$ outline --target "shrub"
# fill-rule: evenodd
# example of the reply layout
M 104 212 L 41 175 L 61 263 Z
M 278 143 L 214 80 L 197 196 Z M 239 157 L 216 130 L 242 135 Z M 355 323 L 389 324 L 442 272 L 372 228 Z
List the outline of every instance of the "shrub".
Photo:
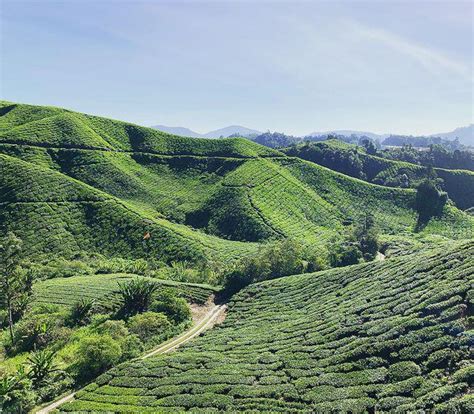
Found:
M 153 295 L 159 287 L 159 284 L 143 279 L 139 279 L 137 278 L 123 283 L 119 283 L 119 294 L 121 298 L 121 306 L 120 313 L 126 316 L 134 315 L 134 314 L 146 311 L 152 301 Z
M 45 314 L 32 313 L 25 317 L 15 325 L 13 352 L 31 351 L 35 348 L 40 349 L 45 347 L 69 332 L 66 328 L 66 330 L 62 329 L 64 325 L 64 314 L 59 312 L 55 313 Z
M 139 356 L 143 349 L 143 347 L 139 337 L 135 334 L 131 334 L 123 338 L 119 342 L 122 350 L 122 354 L 121 361 L 124 361 Z
M 352 242 L 348 243 L 340 244 L 332 246 L 329 256 L 330 264 L 335 267 L 341 267 L 355 264 L 359 263 L 359 262 L 362 257 L 362 253 L 359 248 L 357 244 Z
M 16 373 L 12 375 L 6 375 L 0 379 L 0 412 L 21 414 L 29 411 L 35 405 L 36 396 L 32 389 L 32 385 L 24 368 L 25 367 L 20 367 Z
M 94 334 L 82 340 L 79 345 L 77 353 L 78 359 L 75 369 L 80 380 L 92 378 L 108 369 L 118 362 L 122 355 L 122 351 L 118 342 L 108 335 L 104 335 Z
M 94 300 L 83 298 L 78 301 L 74 303 L 66 320 L 66 323 L 71 326 L 84 325 L 88 324 L 90 322 L 90 318 L 92 314 L 94 306 Z
M 438 215 L 442 212 L 444 206 L 447 200 L 447 194 L 439 190 L 436 180 L 427 178 L 418 185 L 415 204 L 415 207 L 419 214 L 421 220 L 428 220 L 430 217 Z
M 28 358 L 27 363 L 29 368 L 29 372 L 28 374 L 31 380 L 32 380 L 33 386 L 37 387 L 42 384 L 48 375 L 56 370 L 54 363 L 55 352 L 50 350 L 42 350 L 33 352 Z
M 413 377 L 417 376 L 421 374 L 421 370 L 419 366 L 415 363 L 411 361 L 404 361 L 397 363 L 393 364 L 389 367 L 387 376 L 390 382 L 395 382 L 404 380 Z
M 233 293 L 239 290 L 243 287 L 253 282 L 276 278 L 289 275 L 320 270 L 325 267 L 325 264 L 316 250 L 312 249 L 308 246 L 291 239 L 272 243 L 260 249 L 255 255 L 247 256 L 242 259 L 228 271 L 225 277 L 225 285 L 228 293 Z
M 144 342 L 154 336 L 162 334 L 171 327 L 171 325 L 167 318 L 165 314 L 161 313 L 153 312 L 144 312 L 144 313 L 136 315 L 130 318 L 128 322 L 129 331 L 135 334 Z
M 111 336 L 110 337 L 115 340 L 119 340 L 129 335 L 129 331 L 124 321 L 122 320 L 107 320 L 95 328 L 98 334 Z
M 176 323 L 180 323 L 185 321 L 191 319 L 191 312 L 189 306 L 184 298 L 180 298 L 175 296 L 171 291 L 167 290 L 159 293 L 154 301 L 150 307 L 151 311 L 159 313 L 163 313 Z

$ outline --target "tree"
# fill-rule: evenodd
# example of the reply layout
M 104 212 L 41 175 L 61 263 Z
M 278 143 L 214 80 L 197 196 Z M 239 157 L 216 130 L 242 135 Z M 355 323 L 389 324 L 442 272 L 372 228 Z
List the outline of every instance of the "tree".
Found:
M 151 311 L 159 313 L 163 313 L 176 323 L 180 323 L 185 321 L 191 319 L 191 312 L 189 307 L 185 299 L 178 297 L 172 292 L 168 290 L 166 290 L 158 294 L 155 301 L 151 304 L 150 309 Z
M 375 222 L 373 216 L 367 213 L 364 218 L 360 224 L 355 228 L 354 234 L 359 246 L 359 248 L 363 255 L 366 260 L 372 260 L 375 258 L 379 248 L 379 244 L 377 231 L 375 226 Z
M 445 204 L 447 201 L 447 194 L 439 189 L 436 181 L 432 178 L 428 177 L 418 185 L 417 190 L 415 203 L 415 207 L 419 214 L 419 222 L 427 222 L 431 217 L 441 213 Z
M 67 318 L 67 324 L 73 327 L 79 325 L 86 325 L 90 321 L 90 317 L 93 311 L 94 305 L 95 303 L 93 299 L 83 298 L 78 301 L 74 303 Z
M 13 344 L 14 338 L 14 332 L 13 327 L 15 306 L 19 304 L 24 304 L 25 295 L 28 295 L 31 290 L 31 285 L 26 273 L 22 271 L 20 266 L 21 254 L 21 247 L 22 241 L 12 232 L 8 232 L 0 244 L 0 277 L 1 297 L 3 305 L 7 312 L 8 321 L 10 336 Z
M 377 148 L 373 141 L 370 139 L 366 138 L 362 140 L 362 145 L 365 147 L 367 154 L 371 155 L 375 155 L 377 152 Z

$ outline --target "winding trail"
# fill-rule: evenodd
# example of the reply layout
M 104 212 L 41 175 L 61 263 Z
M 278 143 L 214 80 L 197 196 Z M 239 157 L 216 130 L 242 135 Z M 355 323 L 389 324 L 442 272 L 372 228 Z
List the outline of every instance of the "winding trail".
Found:
M 191 340 L 198 335 L 211 326 L 226 310 L 226 305 L 214 305 L 199 321 L 191 326 L 191 328 L 174 338 L 168 341 L 138 359 L 145 359 L 160 354 L 168 353 L 174 350 L 183 344 Z M 37 414 L 47 414 L 57 408 L 61 405 L 74 399 L 75 392 L 73 392 L 34 412 Z

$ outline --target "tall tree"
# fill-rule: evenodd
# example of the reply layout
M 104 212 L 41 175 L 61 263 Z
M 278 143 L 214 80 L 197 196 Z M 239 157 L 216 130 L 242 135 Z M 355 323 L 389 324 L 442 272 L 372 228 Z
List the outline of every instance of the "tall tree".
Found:
M 8 232 L 0 243 L 0 278 L 1 298 L 8 315 L 8 321 L 10 334 L 12 342 L 14 341 L 13 322 L 13 315 L 15 303 L 24 294 L 25 282 L 20 266 L 22 241 L 12 232 Z

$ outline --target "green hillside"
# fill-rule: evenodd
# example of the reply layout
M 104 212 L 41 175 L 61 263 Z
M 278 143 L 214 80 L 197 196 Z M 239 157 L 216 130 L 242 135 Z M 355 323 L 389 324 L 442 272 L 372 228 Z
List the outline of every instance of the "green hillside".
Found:
M 469 349 L 473 340 L 472 317 L 474 270 L 474 243 L 470 241 L 432 250 L 424 253 L 311 274 L 286 277 L 249 286 L 232 299 L 225 322 L 171 355 L 129 362 L 112 369 L 76 395 L 76 401 L 61 406 L 60 411 L 133 412 L 160 412 L 192 410 L 202 412 L 230 411 L 285 412 L 472 412 L 474 407 L 469 388 L 474 374 Z
M 377 184 L 393 187 L 413 187 L 426 176 L 426 167 L 402 161 L 396 161 L 368 154 L 360 147 L 334 139 L 324 141 L 298 145 L 281 150 L 291 156 L 295 156 L 327 167 L 345 174 Z M 443 179 L 443 187 L 450 197 L 460 209 L 467 209 L 474 206 L 474 172 L 466 170 L 451 170 L 439 168 L 434 168 L 438 176 Z
M 298 238 L 319 247 L 323 253 L 330 242 L 343 237 L 348 223 L 355 222 L 368 213 L 373 214 L 384 236 L 412 235 L 417 226 L 417 214 L 414 209 L 415 191 L 372 185 L 242 139 L 211 140 L 177 137 L 147 128 L 61 109 L 3 102 L 1 106 L 0 127 L 0 170 L 0 229 L 15 231 L 28 245 L 28 255 L 35 257 L 56 255 L 68 258 L 97 253 L 128 258 L 152 258 L 164 261 L 185 260 L 195 263 L 209 260 L 225 262 L 255 251 L 257 243 L 282 238 Z M 467 238 L 473 235 L 474 219 L 448 204 L 442 216 L 431 219 L 420 235 L 439 235 L 450 238 Z M 142 239 L 147 230 L 152 238 L 145 243 Z
M 208 299 L 210 295 L 216 292 L 216 289 L 211 286 L 176 282 L 167 280 L 154 279 L 132 274 L 98 274 L 100 275 L 76 276 L 65 278 L 56 278 L 38 282 L 34 287 L 34 304 L 50 304 L 71 307 L 80 300 L 85 299 L 92 300 L 106 308 L 113 308 L 118 299 L 116 295 L 118 289 L 119 283 L 123 283 L 132 279 L 142 279 L 159 284 L 161 289 L 165 289 L 170 290 L 185 298 L 190 302 L 203 303 Z

